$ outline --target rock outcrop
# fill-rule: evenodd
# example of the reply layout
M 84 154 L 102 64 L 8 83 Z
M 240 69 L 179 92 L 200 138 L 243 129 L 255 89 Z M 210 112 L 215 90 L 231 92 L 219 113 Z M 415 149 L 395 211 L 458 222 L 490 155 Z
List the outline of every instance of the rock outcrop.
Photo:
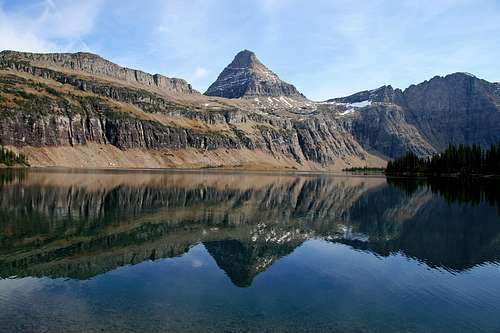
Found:
M 274 73 L 261 63 L 254 53 L 247 50 L 245 50 L 238 53 L 233 60 L 221 73 L 213 84 L 209 87 L 205 93 L 208 96 L 216 96 L 228 98 L 255 97 L 277 97 L 284 96 L 289 97 L 304 98 L 304 96 L 292 85 L 283 81 Z
M 150 74 L 139 70 L 122 67 L 111 62 L 95 54 L 85 52 L 71 53 L 50 53 L 44 54 L 10 51 L 2 51 L 0 54 L 0 63 L 3 67 L 8 66 L 14 69 L 21 69 L 21 65 L 27 61 L 42 67 L 50 67 L 54 66 L 82 73 L 115 79 L 149 87 L 154 87 L 168 94 L 200 94 L 184 80 L 176 78 L 169 78 L 159 74 Z
M 396 104 L 401 105 L 404 98 L 403 93 L 400 89 L 395 89 L 389 85 L 387 86 L 383 86 L 377 89 L 366 91 L 359 92 L 349 96 L 345 97 L 337 98 L 328 100 L 328 102 L 334 102 L 351 104 L 356 103 L 371 102 L 388 103 L 392 103 Z

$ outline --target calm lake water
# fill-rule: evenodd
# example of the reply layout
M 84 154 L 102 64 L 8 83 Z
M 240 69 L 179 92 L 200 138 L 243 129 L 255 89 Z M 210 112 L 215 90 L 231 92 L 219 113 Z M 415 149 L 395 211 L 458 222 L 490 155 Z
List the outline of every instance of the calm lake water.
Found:
M 0 174 L 0 332 L 291 332 L 314 331 L 341 332 L 500 332 L 500 185 L 495 182 L 445 180 L 430 182 L 369 177 L 234 173 L 156 172 L 52 172 L 2 170 Z

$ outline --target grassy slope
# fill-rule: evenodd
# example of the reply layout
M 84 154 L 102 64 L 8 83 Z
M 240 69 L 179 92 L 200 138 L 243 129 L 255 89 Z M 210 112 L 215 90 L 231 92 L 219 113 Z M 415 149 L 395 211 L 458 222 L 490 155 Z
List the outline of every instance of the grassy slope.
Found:
M 245 102 L 200 96 L 193 96 L 170 99 L 153 90 L 140 87 L 132 87 L 127 83 L 68 72 L 64 74 L 84 80 L 144 94 L 151 98 L 160 98 L 167 102 L 171 110 L 180 111 L 181 116 L 155 110 L 146 111 L 138 106 L 80 89 L 74 86 L 11 70 L 0 70 L 0 117 L 7 117 L 14 112 L 35 112 L 42 115 L 51 112 L 63 112 L 84 113 L 89 112 L 82 106 L 88 103 L 100 104 L 106 111 L 106 117 L 138 119 L 142 121 L 151 122 L 158 126 L 166 126 L 187 129 L 209 135 L 221 135 L 237 137 L 242 134 L 255 135 L 263 125 L 277 131 L 281 129 L 267 123 L 256 123 L 251 121 L 233 126 L 223 123 L 208 123 L 192 117 L 183 117 L 182 113 L 201 114 L 209 112 L 231 112 L 245 106 Z M 194 149 L 181 149 L 173 151 L 148 151 L 144 149 L 136 149 L 126 152 L 110 145 L 96 145 L 92 144 L 79 147 L 64 146 L 60 147 L 9 147 L 17 152 L 26 154 L 33 166 L 102 167 L 134 168 L 139 167 L 179 167 L 183 168 L 204 167 L 223 167 L 266 170 L 273 169 L 303 169 L 320 170 L 324 167 L 312 162 L 305 162 L 302 166 L 288 156 L 265 153 L 259 150 L 246 150 L 230 151 L 223 149 L 202 152 Z M 368 161 L 353 158 L 350 165 L 383 165 L 385 161 L 368 155 Z M 339 171 L 346 167 L 345 161 L 340 160 L 327 169 Z M 45 104 L 59 107 L 43 107 Z

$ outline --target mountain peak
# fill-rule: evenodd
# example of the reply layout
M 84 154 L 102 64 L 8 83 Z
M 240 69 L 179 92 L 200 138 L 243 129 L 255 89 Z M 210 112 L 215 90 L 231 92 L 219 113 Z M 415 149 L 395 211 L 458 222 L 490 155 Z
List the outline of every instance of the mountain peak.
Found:
M 254 52 L 244 49 L 246 50 L 241 51 L 237 53 L 233 60 L 227 67 L 234 69 L 259 69 L 257 68 L 268 70 L 259 60 Z
M 254 52 L 245 49 L 237 54 L 232 61 L 221 73 L 213 84 L 206 90 L 205 95 L 229 98 L 234 98 L 264 96 L 276 97 L 281 96 L 305 98 L 294 86 L 283 81 L 273 72 L 260 62 Z
M 456 73 L 449 74 L 443 77 L 446 79 L 478 79 L 476 76 L 470 73 L 466 72 L 454 72 Z
M 239 52 L 235 57 L 232 63 L 230 64 L 235 65 L 241 65 L 238 67 L 246 67 L 251 66 L 251 65 L 256 63 L 260 63 L 260 62 L 257 58 L 254 52 L 245 49 L 245 50 Z

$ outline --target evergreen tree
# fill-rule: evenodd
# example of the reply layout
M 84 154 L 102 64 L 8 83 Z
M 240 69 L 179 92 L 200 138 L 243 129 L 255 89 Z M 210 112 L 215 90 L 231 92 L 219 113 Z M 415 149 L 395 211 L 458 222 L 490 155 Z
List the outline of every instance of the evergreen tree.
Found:
M 457 146 L 450 144 L 446 150 L 429 158 L 421 158 L 412 152 L 408 152 L 399 158 L 389 162 L 386 169 L 386 173 L 391 174 L 416 174 L 418 173 L 436 175 L 443 174 L 452 174 L 473 175 L 477 174 L 484 175 L 500 175 L 500 151 L 499 146 L 492 144 L 489 149 L 484 150 L 478 145 L 467 146 L 462 144 Z
M 3 164 L 7 166 L 22 165 L 28 165 L 26 157 L 24 155 L 20 154 L 19 155 L 7 149 L 2 146 L 0 146 L 0 164 Z

